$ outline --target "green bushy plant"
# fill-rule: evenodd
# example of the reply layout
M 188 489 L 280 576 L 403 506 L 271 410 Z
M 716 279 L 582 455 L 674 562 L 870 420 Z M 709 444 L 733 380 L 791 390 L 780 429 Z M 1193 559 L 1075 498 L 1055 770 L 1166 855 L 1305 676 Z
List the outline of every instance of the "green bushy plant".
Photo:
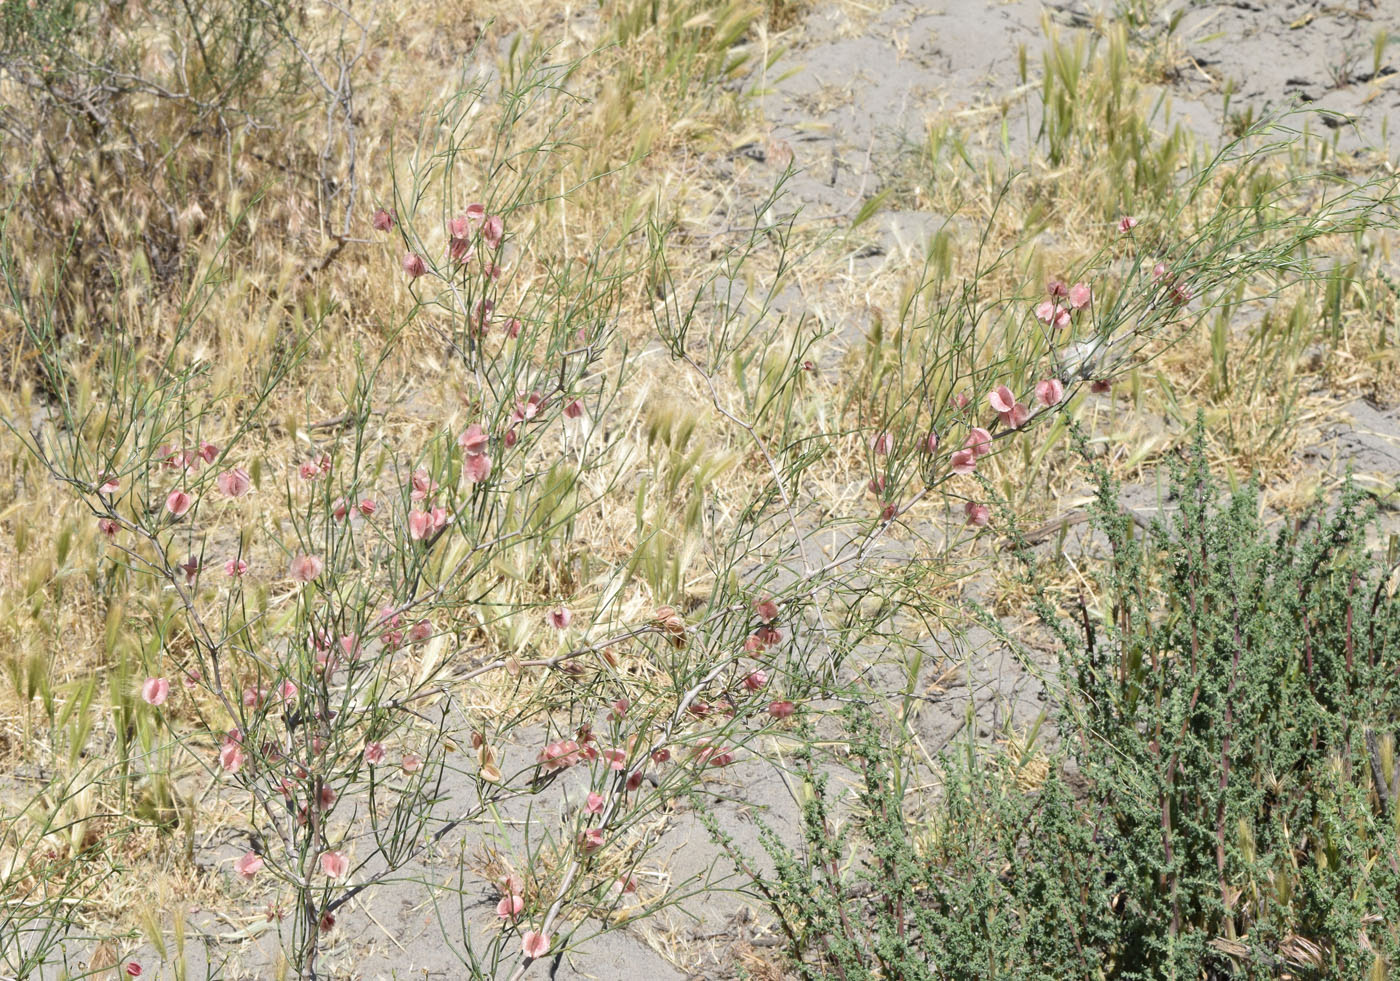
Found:
M 863 707 L 846 713 L 854 782 L 849 821 L 837 832 L 837 803 L 812 765 L 799 848 L 764 836 L 775 870 L 765 874 L 730 846 L 730 853 L 777 916 L 800 974 L 809 978 L 1163 978 L 1386 977 L 1399 952 L 1394 926 L 1400 889 L 1395 800 L 1396 669 L 1400 658 L 1400 607 L 1393 598 L 1392 572 L 1367 550 L 1374 514 L 1350 487 L 1334 509 L 1266 531 L 1254 489 L 1223 496 L 1213 482 L 1199 439 L 1191 459 L 1172 468 L 1172 515 L 1141 534 L 1102 469 L 1093 521 L 1108 550 L 1097 562 L 1097 598 L 1066 620 L 1039 586 L 1034 600 L 1060 647 L 1059 747 L 1044 781 L 1027 791 L 997 757 L 973 744 L 942 758 L 941 798 L 918 812 L 910 758 Z M 1036 561 L 1023 545 L 1019 551 L 1034 585 Z
M 1260 521 L 1257 494 L 1250 488 L 1220 500 L 1198 440 L 1192 459 L 1172 471 L 1173 516 L 1137 538 L 1107 476 L 1100 471 L 1096 521 L 1110 545 L 1100 578 L 1100 615 L 1075 634 L 1041 605 L 1064 645 L 1071 752 L 1089 784 L 1088 812 L 1099 816 L 1096 833 L 1111 845 L 1121 884 L 1121 938 L 1115 964 L 1120 977 L 1197 976 L 1203 969 L 1240 977 L 1270 977 L 1291 970 L 1331 977 L 1361 977 L 1395 959 L 1396 937 L 1384 924 L 1393 921 L 1398 871 L 1387 858 L 1395 850 L 1393 731 L 1398 712 L 1394 675 L 1400 655 L 1400 608 L 1394 603 L 1391 567 L 1380 565 L 1366 548 L 1373 514 L 1350 486 L 1330 516 L 1321 509 L 1272 533 Z

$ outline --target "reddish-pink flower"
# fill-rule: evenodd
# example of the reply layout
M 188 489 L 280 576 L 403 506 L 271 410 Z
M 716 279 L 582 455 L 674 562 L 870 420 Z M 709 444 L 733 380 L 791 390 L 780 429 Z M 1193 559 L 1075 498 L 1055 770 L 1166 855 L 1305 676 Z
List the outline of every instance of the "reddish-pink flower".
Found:
M 1035 389 L 1036 398 L 1043 405 L 1049 407 L 1057 404 L 1063 399 L 1064 393 L 1063 383 L 1057 379 L 1045 379 L 1038 382 Z
M 771 596 L 766 596 L 762 599 L 754 602 L 754 609 L 760 620 L 765 623 L 770 623 L 778 616 L 778 608 L 776 603 Z
M 360 501 L 357 507 L 361 514 L 367 517 L 373 514 L 377 508 L 377 503 L 371 498 L 366 497 Z
M 136 978 L 141 976 L 144 971 L 138 962 L 132 961 L 125 964 L 125 973 L 130 977 Z
M 225 562 L 224 566 L 224 570 L 227 576 L 232 577 L 239 577 L 246 573 L 248 567 L 248 563 L 242 559 L 232 558 Z
M 412 253 L 408 253 L 403 256 L 402 265 L 403 271 L 408 275 L 410 279 L 416 279 L 426 273 L 426 265 L 423 259 L 417 255 Z
M 168 697 L 170 685 L 167 679 L 162 677 L 152 677 L 146 679 L 142 686 L 142 698 L 149 704 L 156 706 L 163 704 Z
M 551 626 L 558 630 L 563 630 L 568 628 L 572 621 L 572 612 L 566 607 L 560 606 L 551 611 L 548 615 L 548 619 Z
M 97 492 L 105 496 L 110 496 L 120 489 L 120 480 L 103 472 L 101 476 L 101 481 L 97 488 Z
M 546 934 L 531 930 L 524 933 L 522 940 L 522 950 L 526 957 L 536 959 L 544 956 L 550 948 L 550 937 Z
M 600 794 L 596 792 L 590 792 L 587 796 L 585 807 L 585 811 L 591 815 L 597 815 L 601 814 L 604 808 L 605 798 Z
M 605 834 L 602 828 L 590 828 L 581 833 L 578 840 L 580 847 L 586 852 L 591 852 L 601 847 L 605 841 Z
M 757 670 L 746 676 L 743 683 L 746 688 L 751 691 L 757 691 L 766 686 L 768 679 L 766 672 L 762 670 Z
M 524 905 L 523 899 L 520 895 L 512 894 L 502 898 L 498 903 L 496 908 L 498 917 L 502 919 L 514 919 L 523 911 Z
M 984 527 L 988 525 L 990 518 L 990 510 L 988 506 L 969 501 L 965 506 L 965 510 L 968 525 L 976 527 Z
M 255 852 L 248 851 L 234 862 L 234 872 L 246 881 L 251 881 L 258 871 L 264 867 L 265 863 L 263 858 Z
M 395 222 L 395 215 L 391 212 L 381 208 L 374 213 L 372 220 L 372 225 L 377 231 L 386 232 L 391 230 Z
M 1079 310 L 1089 305 L 1092 299 L 1092 294 L 1091 289 L 1087 284 L 1081 283 L 1076 283 L 1069 291 L 1068 297 L 1070 305 L 1074 310 Z
M 872 451 L 878 455 L 886 455 L 891 451 L 893 444 L 893 435 L 887 431 L 878 433 L 872 437 L 870 444 Z
M 931 431 L 920 443 L 920 447 L 923 451 L 931 454 L 936 453 L 940 443 L 939 435 L 935 432 Z
M 189 511 L 193 503 L 192 496 L 182 489 L 176 489 L 169 494 L 166 500 L 166 507 L 169 512 L 176 517 L 182 516 Z
M 401 767 L 404 772 L 412 774 L 418 771 L 422 766 L 422 758 L 417 754 L 409 752 L 402 755 L 401 762 Z
M 302 582 L 311 582 L 320 576 L 324 567 L 324 563 L 319 557 L 311 555 L 299 555 L 292 560 L 290 571 L 293 578 Z
M 1120 218 L 1118 225 L 1120 232 L 1126 234 L 1130 232 L 1138 224 L 1138 220 L 1134 217 L 1126 215 Z
M 322 870 L 328 877 L 335 879 L 343 878 L 349 869 L 349 859 L 342 851 L 329 851 L 321 853 L 319 863 Z
M 109 538 L 114 538 L 120 528 L 119 524 L 116 520 L 109 518 L 103 518 L 98 520 L 98 527 L 100 532 Z

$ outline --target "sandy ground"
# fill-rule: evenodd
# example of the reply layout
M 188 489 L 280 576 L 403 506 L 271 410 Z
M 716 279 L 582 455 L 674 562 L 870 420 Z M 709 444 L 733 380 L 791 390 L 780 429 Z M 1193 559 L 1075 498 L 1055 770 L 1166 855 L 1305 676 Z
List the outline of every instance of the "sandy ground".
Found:
M 1042 16 L 1068 30 L 1087 21 L 1080 5 L 970 0 L 899 2 L 876 14 L 843 3 L 816 9 L 795 32 L 795 46 L 774 71 L 799 70 L 774 85 L 761 104 L 773 139 L 788 143 L 802 172 L 789 188 L 806 215 L 850 215 L 882 188 L 881 175 L 924 138 L 926 123 L 940 113 L 974 110 L 1002 97 L 1017 85 L 1016 50 L 1024 42 L 1035 59 L 1043 41 Z M 1188 62 L 1169 85 L 1171 117 L 1209 142 L 1220 139 L 1225 85 L 1234 81 L 1231 111 L 1277 107 L 1297 96 L 1338 113 L 1337 138 L 1342 146 L 1395 145 L 1397 128 L 1384 125 L 1400 102 L 1400 83 L 1370 85 L 1372 36 L 1382 27 L 1400 34 L 1400 3 L 1236 1 L 1192 4 L 1177 28 Z M 529 977 L 647 981 L 736 978 L 741 964 L 754 971 L 772 957 L 776 941 L 759 906 L 734 888 L 741 885 L 706 836 L 688 802 L 679 802 L 656 822 L 657 846 L 641 880 L 644 896 L 699 876 L 716 886 L 655 917 L 601 934 L 559 959 L 535 964 Z M 421 882 L 381 887 L 370 909 L 359 907 L 341 916 L 326 962 L 357 978 L 465 978 L 469 974 L 452 951 L 464 932 L 455 895 L 441 895 L 444 929 Z M 1038 682 L 1002 646 L 975 632 L 946 657 L 967 667 L 943 684 L 944 694 L 924 705 L 917 727 L 925 747 L 932 753 L 964 731 L 970 701 L 979 737 L 988 737 L 1010 717 L 1027 726 L 1046 705 Z M 1339 473 L 1349 464 L 1393 486 L 1400 469 L 1400 412 L 1359 400 L 1342 405 L 1298 463 Z M 745 851 L 759 856 L 755 815 L 791 836 L 797 807 L 789 780 L 775 767 L 749 762 L 728 770 L 705 805 Z M 860 261 L 872 269 L 907 249 L 919 248 L 938 217 L 895 211 L 877 218 L 880 246 Z M 261 942 L 211 942 L 212 975 L 228 979 L 270 977 L 267 936 Z M 467 928 L 492 929 L 496 893 L 488 883 L 467 881 L 463 903 Z M 739 187 L 758 186 L 762 169 L 777 166 L 752 154 L 729 162 Z M 191 926 L 215 936 L 231 934 L 254 920 L 229 921 L 207 911 L 191 914 Z M 452 847 L 410 874 L 445 882 L 456 878 Z M 209 842 L 202 859 L 224 874 L 241 845 Z M 191 944 L 190 978 L 204 977 L 204 950 Z M 947 662 L 930 660 L 921 687 L 931 684 Z M 1151 509 L 1156 491 L 1144 487 L 1132 491 Z

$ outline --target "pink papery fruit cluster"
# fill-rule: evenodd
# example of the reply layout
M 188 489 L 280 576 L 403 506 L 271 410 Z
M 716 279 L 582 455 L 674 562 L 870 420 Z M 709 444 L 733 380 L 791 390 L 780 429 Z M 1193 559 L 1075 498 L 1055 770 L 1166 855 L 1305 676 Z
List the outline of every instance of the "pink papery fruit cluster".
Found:
M 249 851 L 235 861 L 234 870 L 237 875 L 246 881 L 251 881 L 259 871 L 265 867 L 265 860 L 255 852 Z
M 1092 292 L 1089 285 L 1081 282 L 1069 287 L 1061 280 L 1053 280 L 1046 286 L 1050 299 L 1044 301 L 1035 308 L 1035 316 L 1042 322 L 1056 329 L 1061 329 L 1069 326 L 1073 315 L 1089 306 L 1092 301 Z
M 422 257 L 413 253 L 406 253 L 403 257 L 401 264 L 404 272 L 411 279 L 416 279 L 424 275 L 427 270 L 426 264 Z
M 175 448 L 168 444 L 162 444 L 157 450 L 156 455 L 161 458 L 164 468 L 170 470 L 182 469 L 191 471 L 198 470 L 202 463 L 212 463 L 220 454 L 219 446 L 201 440 L 195 448 Z
M 440 488 L 438 482 L 434 481 L 425 469 L 417 468 L 412 475 L 410 482 L 410 496 L 412 500 L 423 503 L 424 507 L 409 511 L 408 522 L 410 538 L 415 541 L 424 541 L 432 538 L 442 531 L 451 519 L 451 514 L 442 506 L 427 506 L 428 499 Z
M 692 753 L 697 765 L 701 766 L 722 767 L 732 764 L 736 758 L 730 748 L 715 744 L 707 739 L 701 739 L 696 745 Z
M 170 514 L 177 518 L 181 517 L 187 513 L 193 505 L 193 497 L 183 489 L 175 489 L 167 496 L 165 507 Z
M 537 959 L 544 956 L 549 950 L 551 943 L 550 935 L 532 930 L 526 932 L 522 938 L 522 950 L 526 957 L 533 959 Z
M 1062 401 L 1064 396 L 1064 384 L 1057 379 L 1044 379 L 1037 383 L 1035 390 L 1036 399 L 1045 407 L 1051 407 Z
M 319 577 L 324 569 L 324 563 L 322 559 L 313 555 L 298 555 L 292 561 L 290 567 L 291 577 L 299 582 L 310 582 Z
M 573 739 L 562 739 L 549 744 L 540 751 L 536 761 L 547 770 L 553 771 L 565 769 L 586 759 L 590 761 L 598 757 L 598 750 L 586 740 L 582 743 Z
M 952 453 L 950 459 L 950 468 L 954 474 L 970 474 L 976 470 L 977 460 L 991 452 L 992 446 L 992 438 L 990 432 L 982 427 L 972 427 L 965 438 L 962 448 Z
M 767 710 L 769 715 L 775 719 L 782 720 L 789 718 L 796 710 L 796 706 L 794 702 L 786 700 L 777 700 L 769 703 Z
M 1029 410 L 1025 405 L 1017 401 L 1008 386 L 999 386 L 990 393 L 988 400 L 991 407 L 997 414 L 1003 425 L 1013 429 L 1019 428 L 1029 417 Z
M 154 706 L 162 705 L 168 698 L 170 687 L 168 680 L 162 677 L 154 677 L 146 679 L 142 686 L 141 692 L 143 700 Z
M 248 493 L 252 486 L 251 478 L 245 469 L 237 467 L 220 473 L 216 478 L 216 482 L 219 489 L 225 496 L 233 498 L 241 497 Z
M 1158 261 L 1152 271 L 1153 279 L 1167 288 L 1166 299 L 1177 307 L 1184 306 L 1194 298 L 1194 293 L 1188 286 L 1181 282 L 1176 273 L 1169 271 L 1165 263 Z
M 489 437 L 482 425 L 473 422 L 458 438 L 458 445 L 463 455 L 463 474 L 469 483 L 481 483 L 488 479 L 492 468 L 492 461 L 487 452 L 489 445 Z
M 236 773 L 242 768 L 246 758 L 240 744 L 241 737 L 236 730 L 226 737 L 220 748 L 218 756 L 220 765 L 225 772 Z
M 333 879 L 340 879 L 345 876 L 349 868 L 349 858 L 342 852 L 337 850 L 322 853 L 319 858 L 319 863 L 324 874 Z

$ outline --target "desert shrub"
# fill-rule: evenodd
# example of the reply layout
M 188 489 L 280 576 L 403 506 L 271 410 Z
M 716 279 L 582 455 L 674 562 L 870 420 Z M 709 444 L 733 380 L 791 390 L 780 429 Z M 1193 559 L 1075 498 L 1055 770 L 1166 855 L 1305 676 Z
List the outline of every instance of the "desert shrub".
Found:
M 348 82 L 369 28 L 330 29 L 311 52 L 275 17 L 248 55 L 269 67 L 243 100 L 231 74 L 223 110 L 173 90 L 117 92 L 152 130 L 116 146 L 86 132 L 70 158 L 96 153 L 105 187 L 34 194 L 8 213 L 0 240 L 5 323 L 22 338 L 40 384 L 6 420 L 26 475 L 62 488 L 84 520 L 13 509 L 16 549 L 33 567 L 5 599 L 39 656 L 6 658 L 16 696 L 58 775 L 54 800 L 4 815 L 0 885 L 34 897 L 6 908 L 5 935 L 25 942 L 18 971 L 42 970 L 82 911 L 90 840 L 136 829 L 188 869 L 213 810 L 244 838 L 222 884 L 240 898 L 268 891 L 284 972 L 318 977 L 339 914 L 392 878 L 425 877 L 424 859 L 460 840 L 457 954 L 469 976 L 521 975 L 621 917 L 651 914 L 691 884 L 632 891 L 652 845 L 646 822 L 801 719 L 813 697 L 846 684 L 845 660 L 905 643 L 890 621 L 937 623 L 943 611 L 929 584 L 992 520 L 986 501 L 1013 473 L 1045 466 L 1057 417 L 1131 365 L 1149 343 L 1187 332 L 1223 287 L 1298 273 L 1302 246 L 1389 202 L 1348 184 L 1323 208 L 1297 215 L 1286 192 L 1114 222 L 1122 231 L 1072 278 L 1027 301 L 1019 241 L 956 271 L 950 237 L 936 237 L 889 320 L 846 348 L 838 379 L 823 378 L 839 324 L 777 308 L 811 242 L 775 191 L 725 227 L 699 235 L 659 187 L 641 194 L 617 177 L 615 140 L 600 140 L 576 64 L 517 37 L 493 67 L 475 61 L 408 149 L 396 145 L 357 247 L 372 256 L 370 286 L 345 293 L 282 260 L 288 240 L 275 235 L 279 282 L 239 277 L 246 225 L 285 219 L 289 204 L 232 193 L 212 235 L 194 231 L 203 181 L 251 160 L 256 99 L 309 71 L 329 113 L 319 155 L 296 141 L 333 259 L 347 243 L 355 184 L 353 156 L 329 152 L 338 137 L 354 145 Z M 656 57 L 611 80 L 625 92 L 647 90 L 653 69 L 701 103 L 735 80 L 743 55 L 733 50 L 752 13 L 741 3 L 713 22 L 682 3 L 626 5 L 617 40 Z M 988 776 L 961 825 L 1012 855 L 1004 830 L 1036 819 L 1078 848 L 1101 845 L 1064 811 L 1043 815 Z M 81 591 L 104 628 L 92 637 L 102 682 L 49 678 L 43 656 L 68 642 L 49 614 L 66 590 Z M 925 887 L 895 866 L 900 802 L 866 736 L 868 809 L 887 822 L 885 869 L 908 889 L 886 921 L 895 931 Z M 160 167 L 159 134 L 209 126 L 230 139 L 229 166 Z M 115 241 L 162 241 L 143 224 L 147 210 L 179 232 L 164 268 L 72 236 L 94 214 Z M 989 964 L 1064 955 L 1080 922 L 1067 914 Z M 76 7 L 34 42 L 63 52 L 100 36 Z M 996 907 L 1013 911 L 1071 893 L 1047 872 Z M 1248 168 L 1253 151 L 1245 140 L 1190 175 L 1199 182 Z M 793 931 L 794 938 L 847 936 L 840 904 Z M 608 127 L 655 126 L 627 99 L 604 100 Z M 946 921 L 997 891 L 986 875 L 948 900 Z M 55 523 L 54 557 L 24 552 L 35 526 Z M 952 931 L 948 958 L 980 957 L 979 934 Z M 906 937 L 882 955 L 912 971 L 921 955 Z M 240 290 L 268 301 L 219 311 L 212 300 Z M 484 886 L 499 903 L 484 925 L 470 910 Z M 969 871 L 977 858 L 950 837 L 940 845 Z M 110 191 L 135 186 L 136 211 L 117 209 Z M 838 962 L 859 971 L 863 940 L 852 939 Z M 59 100 L 31 118 L 55 121 L 73 108 Z M 404 301 L 346 310 L 371 293 Z M 1020 285 L 1006 292 L 987 283 L 995 271 Z M 142 929 L 160 951 L 161 923 Z
M 942 757 L 942 798 L 917 812 L 906 792 L 914 770 L 869 709 L 859 705 L 846 713 L 855 780 L 848 822 L 838 831 L 836 802 L 811 759 L 800 849 L 766 835 L 773 873 L 729 849 L 780 920 L 794 963 L 806 978 L 1159 978 L 1384 977 L 1397 956 L 1396 783 L 1396 672 L 1400 662 L 1400 605 L 1394 601 L 1393 568 L 1367 551 L 1373 514 L 1349 486 L 1336 508 L 1266 532 L 1254 489 L 1220 495 L 1199 441 L 1189 461 L 1172 468 L 1173 515 L 1139 534 L 1103 470 L 1093 522 L 1108 548 L 1094 566 L 1094 607 L 1066 622 L 1041 590 L 1037 603 L 1058 641 L 1064 700 L 1057 713 L 1062 742 L 1047 777 L 1030 791 L 1018 777 L 1019 763 L 968 744 Z

